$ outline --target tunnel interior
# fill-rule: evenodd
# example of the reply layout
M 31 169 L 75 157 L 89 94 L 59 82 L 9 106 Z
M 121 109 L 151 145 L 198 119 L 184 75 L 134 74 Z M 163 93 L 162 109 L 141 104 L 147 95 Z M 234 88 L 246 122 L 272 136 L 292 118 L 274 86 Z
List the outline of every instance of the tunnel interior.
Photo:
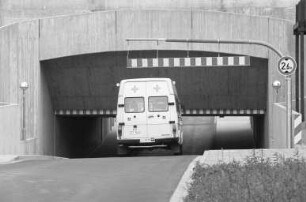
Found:
M 56 156 L 59 156 L 69 158 L 86 158 L 93 157 L 96 151 L 101 147 L 107 136 L 111 132 L 114 122 L 114 118 L 110 117 L 94 116 L 76 117 L 72 116 L 57 116 L 55 123 L 55 134 L 56 132 L 55 150 Z
M 263 148 L 263 131 L 259 130 L 263 127 L 263 116 L 225 117 L 203 116 L 199 117 L 195 116 L 184 116 L 183 119 L 184 126 L 183 127 L 184 132 L 183 155 L 202 155 L 205 150 L 232 149 L 244 149 Z M 63 116 L 56 116 L 56 156 L 71 158 L 88 158 L 111 157 L 117 157 L 116 149 L 117 145 L 116 138 L 115 117 L 89 116 L 79 117 Z M 172 153 L 166 150 L 157 149 L 153 151 L 143 151 L 136 153 L 132 155 L 172 155 Z

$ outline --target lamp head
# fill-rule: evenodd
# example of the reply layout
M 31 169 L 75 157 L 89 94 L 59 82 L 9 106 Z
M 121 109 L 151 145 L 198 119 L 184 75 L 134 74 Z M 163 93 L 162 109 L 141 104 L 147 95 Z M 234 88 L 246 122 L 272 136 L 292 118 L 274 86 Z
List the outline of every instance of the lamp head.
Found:
M 29 86 L 27 82 L 23 81 L 25 82 L 21 82 L 20 84 L 20 88 L 23 90 L 27 90 Z
M 272 83 L 272 87 L 277 90 L 281 87 L 281 82 L 277 80 L 276 80 Z

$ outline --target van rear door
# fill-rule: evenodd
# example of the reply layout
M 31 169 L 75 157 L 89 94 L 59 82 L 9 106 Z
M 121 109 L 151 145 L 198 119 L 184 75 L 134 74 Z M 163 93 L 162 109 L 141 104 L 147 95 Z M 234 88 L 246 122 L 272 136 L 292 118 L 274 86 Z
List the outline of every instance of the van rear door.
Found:
M 169 120 L 171 120 L 171 116 L 169 112 L 169 104 L 168 106 L 169 98 L 169 93 L 170 95 L 168 83 L 167 81 L 148 81 L 146 86 L 147 90 L 148 102 L 147 123 L 148 129 L 147 129 L 149 138 L 150 137 L 161 138 L 168 138 L 172 137 L 171 126 L 170 128 Z
M 145 109 L 146 105 L 146 100 L 145 96 L 146 92 L 146 86 L 145 82 L 126 82 L 124 85 L 124 109 L 123 118 L 125 125 L 123 131 L 123 138 L 128 139 L 135 139 L 146 138 L 147 136 L 147 113 Z

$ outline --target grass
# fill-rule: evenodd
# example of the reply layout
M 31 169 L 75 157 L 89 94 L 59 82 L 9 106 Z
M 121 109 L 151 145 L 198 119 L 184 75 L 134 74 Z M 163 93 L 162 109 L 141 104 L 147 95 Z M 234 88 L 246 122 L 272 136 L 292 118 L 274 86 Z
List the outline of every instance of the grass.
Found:
M 234 161 L 230 163 L 221 163 L 210 166 L 202 166 L 198 164 L 195 166 L 192 178 L 193 181 L 190 185 L 189 193 L 185 200 L 186 202 L 195 201 L 215 201 L 237 202 L 241 201 L 264 202 L 298 201 L 306 201 L 306 164 L 305 159 L 301 158 L 297 152 L 295 156 L 290 158 L 285 158 L 277 154 L 276 153 L 272 159 L 259 157 L 254 154 L 246 158 L 245 162 L 241 163 Z

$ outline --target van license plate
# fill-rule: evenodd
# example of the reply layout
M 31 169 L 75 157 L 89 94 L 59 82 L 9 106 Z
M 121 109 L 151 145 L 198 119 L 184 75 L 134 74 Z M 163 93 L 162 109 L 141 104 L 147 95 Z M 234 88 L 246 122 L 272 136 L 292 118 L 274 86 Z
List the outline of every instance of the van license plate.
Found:
M 140 141 L 140 143 L 148 143 L 155 142 L 155 139 L 153 138 L 141 138 Z

